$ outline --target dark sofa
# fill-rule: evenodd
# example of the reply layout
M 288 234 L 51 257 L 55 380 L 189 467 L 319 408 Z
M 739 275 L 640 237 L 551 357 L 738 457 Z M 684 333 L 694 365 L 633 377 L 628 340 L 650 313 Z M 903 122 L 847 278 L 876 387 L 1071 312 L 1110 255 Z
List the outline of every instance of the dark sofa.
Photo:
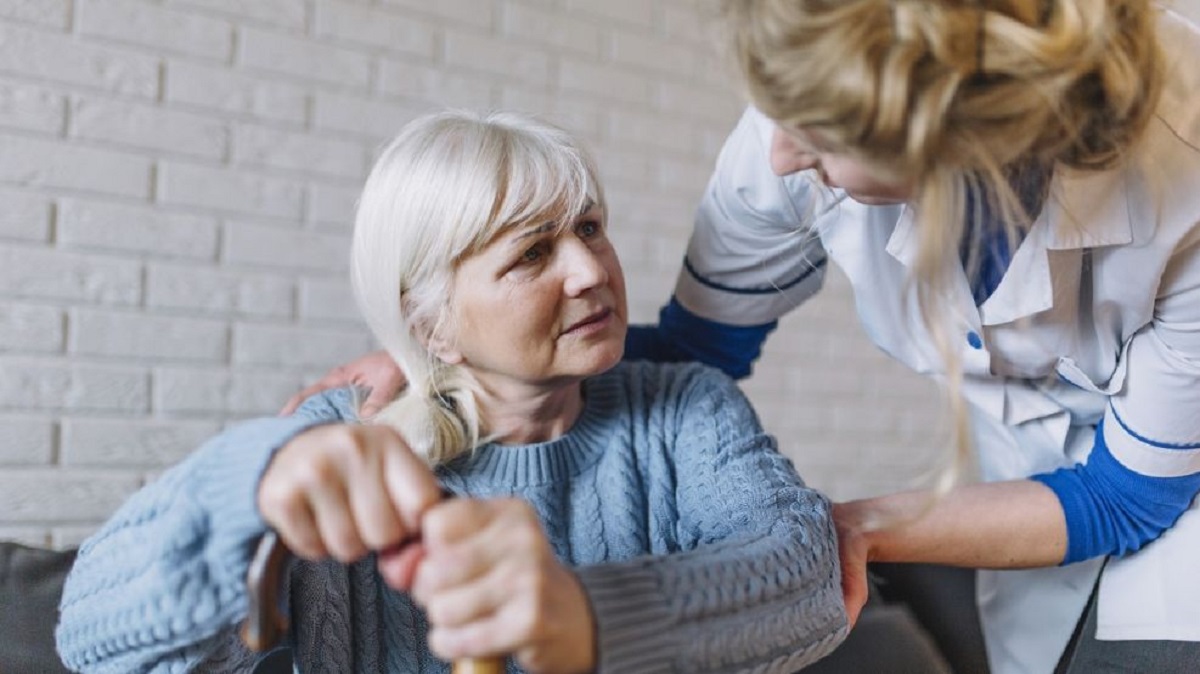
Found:
M 64 674 L 69 672 L 60 661 L 55 650 L 54 631 L 63 583 L 75 559 L 76 550 L 53 551 L 0 540 L 0 674 Z M 250 674 L 293 674 L 292 661 L 289 649 L 280 648 L 260 657 Z
M 68 672 L 57 657 L 54 645 L 54 630 L 63 581 L 75 558 L 75 550 L 55 551 L 35 548 L 11 542 L 0 541 L 0 636 L 0 672 L 7 674 L 56 674 Z

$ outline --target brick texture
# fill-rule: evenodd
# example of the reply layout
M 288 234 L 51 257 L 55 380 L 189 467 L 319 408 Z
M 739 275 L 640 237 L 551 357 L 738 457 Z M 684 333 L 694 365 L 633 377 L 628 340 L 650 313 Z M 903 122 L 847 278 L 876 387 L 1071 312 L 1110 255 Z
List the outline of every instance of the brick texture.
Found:
M 722 140 L 743 107 L 706 9 L 688 0 L 0 0 L 0 537 L 61 546 L 77 544 L 132 491 L 233 420 L 275 413 L 286 398 L 330 367 L 373 347 L 352 300 L 347 257 L 356 200 L 371 159 L 397 130 L 416 115 L 443 106 L 520 109 L 542 115 L 579 134 L 596 153 L 608 188 L 614 237 L 626 268 L 633 320 L 651 321 L 672 289 L 696 204 Z M 834 270 L 824 293 L 780 325 L 746 390 L 810 483 L 843 497 L 900 485 L 930 460 L 928 430 L 938 419 L 930 388 L 869 347 L 854 323 L 850 291 Z
M 5 415 L 0 417 L 0 466 L 27 465 L 49 465 L 54 457 L 54 448 L 55 432 L 54 423 L 48 419 Z
M 65 99 L 63 95 L 38 87 L 9 83 L 0 83 L 0 127 L 9 127 L 22 130 L 39 131 L 52 134 L 61 132 L 65 117 Z

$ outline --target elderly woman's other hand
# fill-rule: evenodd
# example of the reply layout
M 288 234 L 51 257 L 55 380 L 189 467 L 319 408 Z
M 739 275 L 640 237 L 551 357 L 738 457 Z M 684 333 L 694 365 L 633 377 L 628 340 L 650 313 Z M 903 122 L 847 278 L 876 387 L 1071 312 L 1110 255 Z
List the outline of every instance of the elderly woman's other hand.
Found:
M 457 499 L 444 502 L 429 511 L 422 523 L 422 538 L 425 555 L 417 570 L 412 596 L 424 607 L 432 627 L 428 637 L 430 648 L 441 659 L 513 655 L 522 668 L 538 674 L 567 674 L 592 671 L 595 666 L 595 627 L 587 597 L 578 579 L 557 560 L 532 506 L 520 499 L 475 500 Z
M 258 507 L 265 521 L 276 530 L 291 550 L 302 557 L 314 560 L 331 556 L 344 563 L 354 562 L 373 550 L 391 549 L 416 535 L 423 513 L 441 498 L 440 488 L 430 469 L 412 451 L 396 431 L 385 426 L 359 425 L 327 425 L 308 430 L 292 439 L 277 452 L 259 484 Z

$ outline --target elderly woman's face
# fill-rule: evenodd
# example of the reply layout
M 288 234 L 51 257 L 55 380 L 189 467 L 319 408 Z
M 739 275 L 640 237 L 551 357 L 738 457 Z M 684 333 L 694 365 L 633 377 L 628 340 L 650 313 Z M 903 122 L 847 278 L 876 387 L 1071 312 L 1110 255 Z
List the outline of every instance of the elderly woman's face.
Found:
M 461 262 L 455 274 L 452 313 L 457 330 L 453 348 L 464 364 L 482 379 L 503 379 L 531 384 L 567 383 L 608 370 L 621 359 L 627 326 L 627 308 L 623 274 L 615 251 L 606 234 L 601 209 L 593 207 L 561 231 L 552 223 L 537 223 L 504 232 L 479 253 Z

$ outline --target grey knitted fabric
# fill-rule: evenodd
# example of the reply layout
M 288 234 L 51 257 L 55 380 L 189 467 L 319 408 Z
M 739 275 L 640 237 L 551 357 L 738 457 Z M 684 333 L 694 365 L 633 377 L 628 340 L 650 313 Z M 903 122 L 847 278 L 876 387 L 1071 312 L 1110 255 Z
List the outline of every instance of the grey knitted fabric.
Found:
M 729 378 L 704 366 L 626 363 L 585 383 L 585 411 L 567 434 L 552 441 L 521 446 L 488 445 L 439 469 L 443 483 L 457 494 L 483 497 L 517 495 L 534 505 L 557 556 L 574 568 L 589 596 L 597 623 L 601 673 L 792 672 L 830 652 L 848 631 L 841 596 L 836 541 L 827 500 L 805 486 L 762 428 L 745 398 Z M 253 420 L 227 430 L 136 495 L 85 545 L 65 588 L 57 642 L 68 667 L 89 672 L 241 671 L 249 660 L 236 643 L 235 627 L 248 610 L 243 582 L 253 543 L 267 529 L 253 505 L 257 483 L 273 451 L 312 425 L 353 420 L 351 391 L 340 389 L 311 398 L 292 418 Z M 289 573 L 292 646 L 302 672 L 449 672 L 426 648 L 427 623 L 420 609 L 380 580 L 371 557 L 352 565 L 296 562 Z

